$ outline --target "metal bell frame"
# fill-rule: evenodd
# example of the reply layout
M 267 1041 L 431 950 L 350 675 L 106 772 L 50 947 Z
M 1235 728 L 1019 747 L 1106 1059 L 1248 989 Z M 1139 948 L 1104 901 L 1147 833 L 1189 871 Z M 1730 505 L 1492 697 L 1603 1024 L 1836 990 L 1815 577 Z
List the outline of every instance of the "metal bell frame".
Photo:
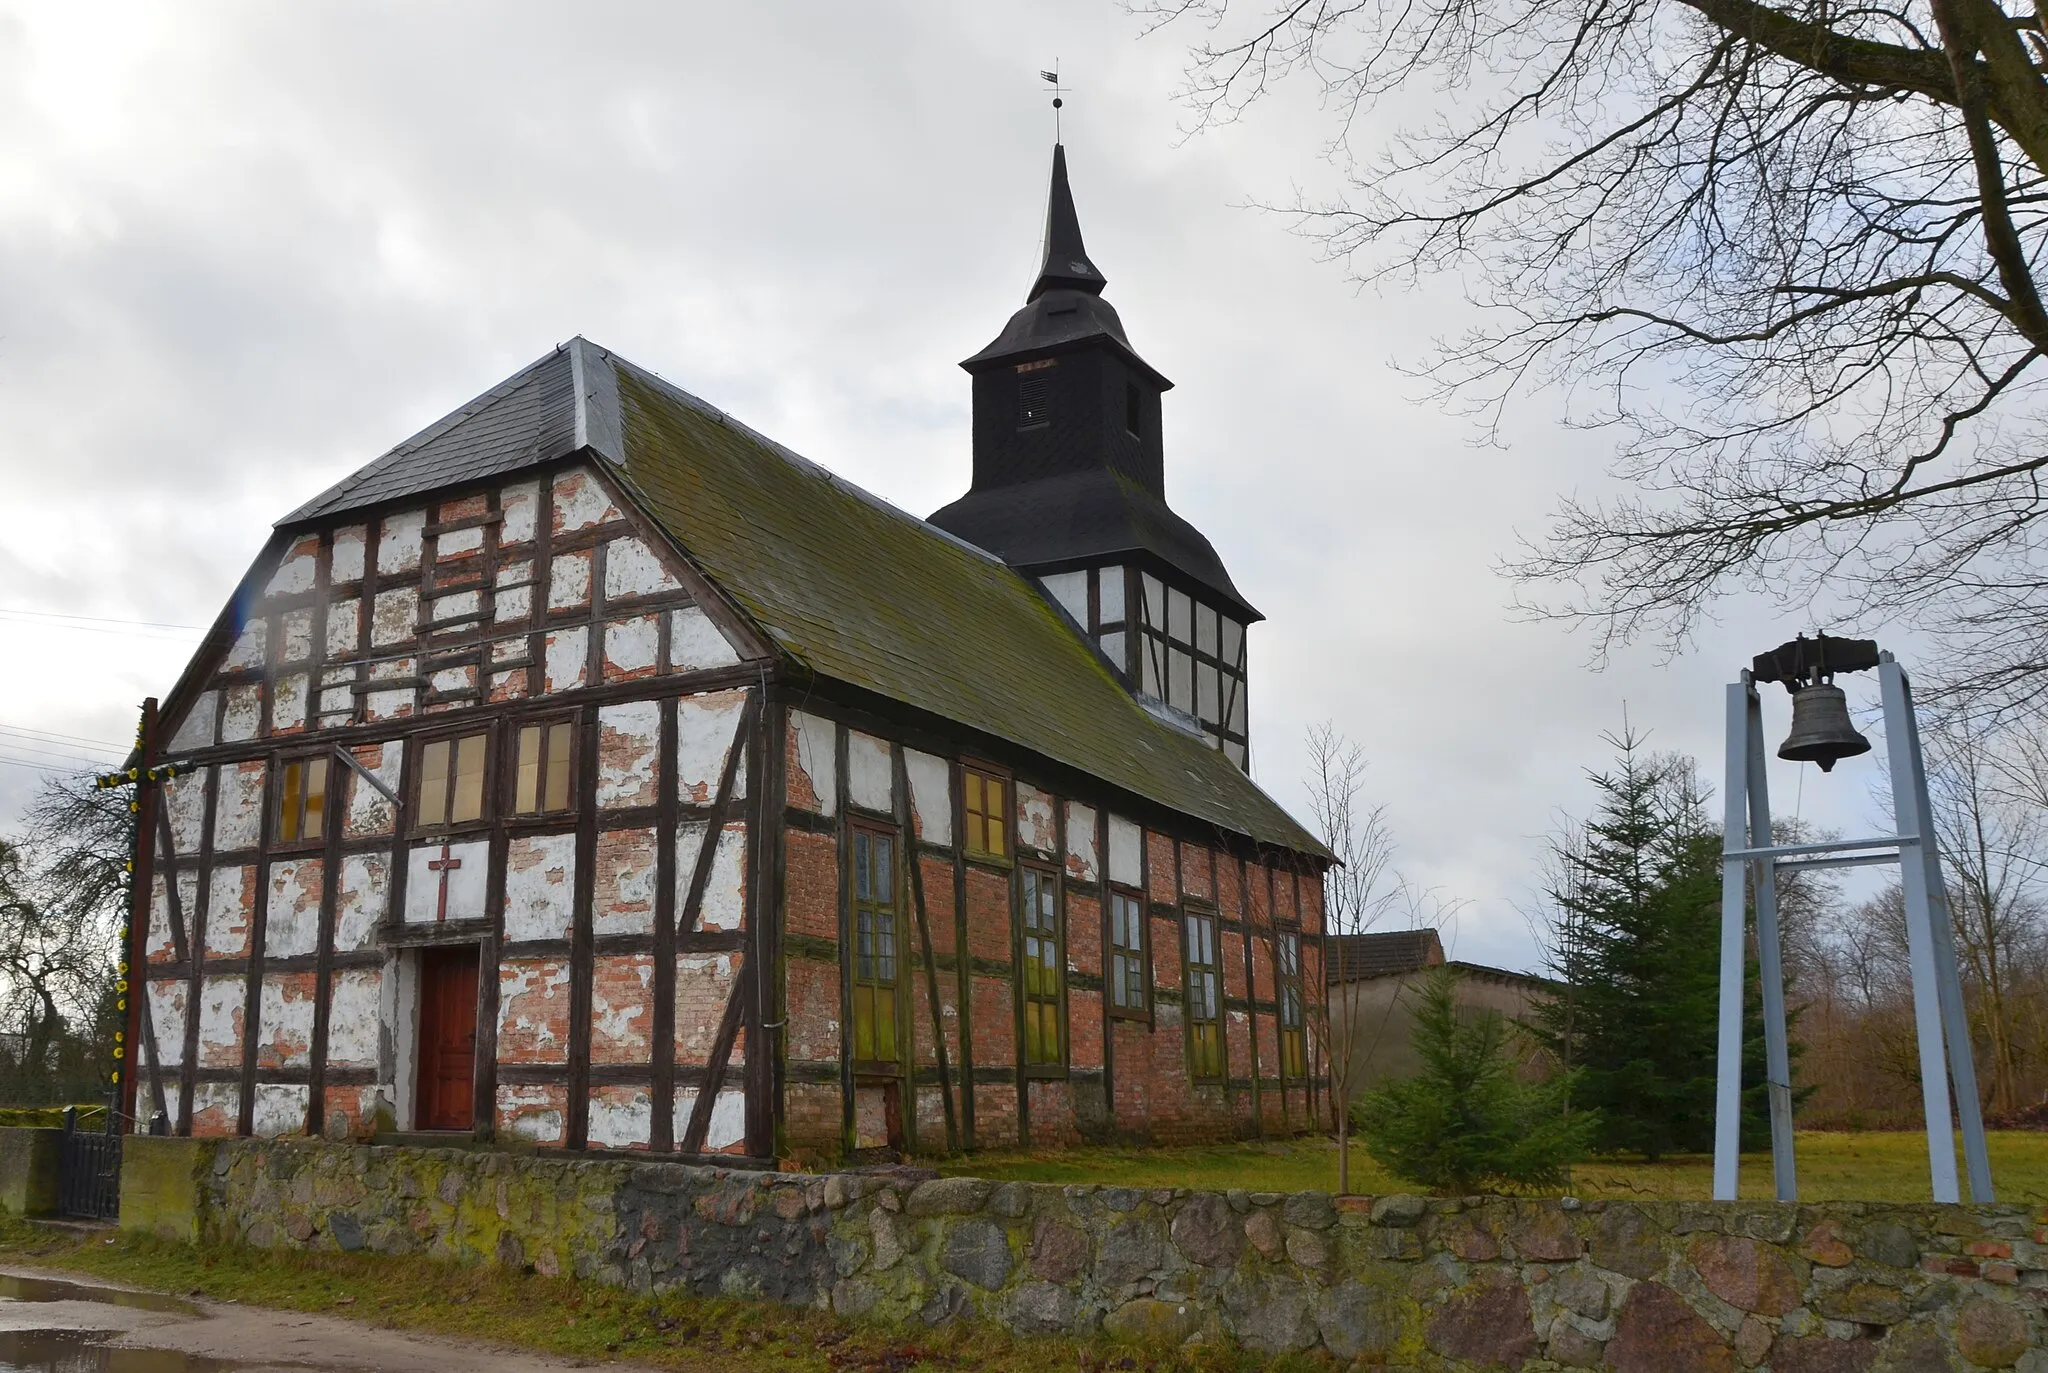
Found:
M 1727 688 L 1727 736 L 1716 1118 L 1712 1196 L 1717 1200 L 1737 1200 L 1741 1114 L 1746 890 L 1754 892 L 1775 1190 L 1779 1202 L 1797 1201 L 1791 1079 L 1775 875 L 1780 871 L 1896 863 L 1900 864 L 1933 1201 L 1960 1201 L 1950 1090 L 1952 1083 L 1972 1201 L 1989 1204 L 1994 1196 L 1977 1083 L 1909 678 L 1893 656 L 1862 640 L 1822 643 L 1868 645 L 1876 662 L 1840 663 L 1839 671 L 1874 665 L 1879 679 L 1897 833 L 1856 840 L 1773 846 L 1758 675 L 1747 670 Z M 1756 660 L 1763 670 L 1772 655 Z

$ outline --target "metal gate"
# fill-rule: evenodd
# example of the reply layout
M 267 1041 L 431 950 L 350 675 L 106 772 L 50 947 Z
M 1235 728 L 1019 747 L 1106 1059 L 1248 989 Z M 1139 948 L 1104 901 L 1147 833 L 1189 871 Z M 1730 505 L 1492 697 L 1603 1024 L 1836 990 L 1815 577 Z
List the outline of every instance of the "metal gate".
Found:
M 106 1131 L 79 1131 L 75 1106 L 65 1112 L 60 1154 L 58 1210 L 62 1217 L 78 1219 L 113 1219 L 118 1217 L 122 1135 L 118 1130 L 119 1116 L 110 1110 Z

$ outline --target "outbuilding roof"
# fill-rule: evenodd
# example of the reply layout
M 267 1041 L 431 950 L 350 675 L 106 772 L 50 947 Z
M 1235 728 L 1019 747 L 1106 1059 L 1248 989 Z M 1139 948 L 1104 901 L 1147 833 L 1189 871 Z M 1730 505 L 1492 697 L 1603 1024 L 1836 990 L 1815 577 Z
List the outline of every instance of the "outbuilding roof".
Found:
M 709 577 L 794 664 L 1044 756 L 1132 794 L 1253 840 L 1324 859 L 1331 855 L 1317 839 L 1200 735 L 1141 706 L 1077 632 L 1025 578 L 997 557 L 893 506 L 730 418 L 716 408 L 584 339 L 577 337 L 288 515 L 280 526 L 297 525 L 510 473 L 585 451 L 603 460 Z

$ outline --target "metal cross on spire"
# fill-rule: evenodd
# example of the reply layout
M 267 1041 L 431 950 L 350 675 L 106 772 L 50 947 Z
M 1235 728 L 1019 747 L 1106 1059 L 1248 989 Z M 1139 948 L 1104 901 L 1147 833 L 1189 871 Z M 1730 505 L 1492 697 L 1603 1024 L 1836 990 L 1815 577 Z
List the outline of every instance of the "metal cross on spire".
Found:
M 1052 106 L 1055 116 L 1055 143 L 1061 142 L 1060 113 L 1064 104 L 1063 95 L 1069 88 L 1062 86 L 1056 62 L 1054 70 L 1042 70 L 1039 74 L 1042 80 L 1046 82 L 1053 93 Z

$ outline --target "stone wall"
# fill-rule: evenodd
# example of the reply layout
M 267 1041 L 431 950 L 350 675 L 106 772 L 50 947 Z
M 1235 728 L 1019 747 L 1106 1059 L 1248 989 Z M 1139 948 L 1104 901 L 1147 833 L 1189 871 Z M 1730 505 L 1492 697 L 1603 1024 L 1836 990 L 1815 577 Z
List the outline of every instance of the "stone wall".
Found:
M 1418 1369 L 1606 1367 L 1625 1373 L 1765 1368 L 1777 1373 L 1897 1373 L 1986 1368 L 2048 1373 L 2042 1305 L 2048 1286 L 2048 1236 L 2025 1207 L 1526 1202 L 1052 1186 L 854 1174 L 767 1174 L 656 1163 L 257 1140 L 133 1139 L 128 1164 L 152 1179 L 149 1198 L 124 1189 L 123 1224 L 263 1247 L 336 1248 L 532 1266 L 628 1287 L 756 1296 L 863 1317 L 929 1323 L 978 1316 L 1022 1333 L 1111 1333 L 1149 1341 L 1234 1340 L 1260 1352 L 1323 1348 L 1343 1359 Z M 189 1195 L 175 1199 L 164 1179 L 186 1178 Z
M 20 1217 L 41 1217 L 55 1214 L 58 1205 L 59 1163 L 63 1130 L 54 1128 L 0 1127 L 0 1209 Z

